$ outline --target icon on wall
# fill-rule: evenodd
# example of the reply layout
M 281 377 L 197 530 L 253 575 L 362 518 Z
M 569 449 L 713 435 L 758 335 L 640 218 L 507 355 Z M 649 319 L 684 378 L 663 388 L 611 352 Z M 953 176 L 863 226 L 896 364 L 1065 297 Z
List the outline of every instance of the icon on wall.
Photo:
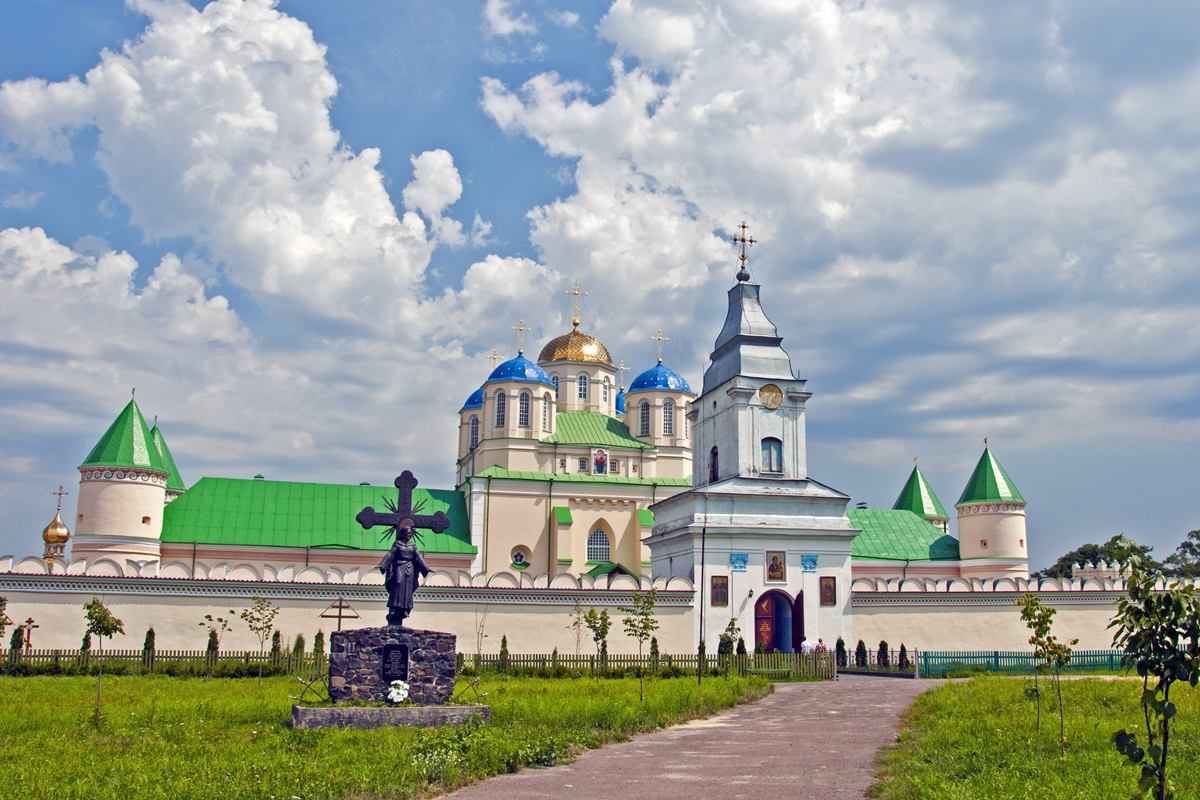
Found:
M 729 605 L 728 585 L 728 576 L 711 576 L 711 605 L 715 607 L 720 606 L 724 607 Z
M 836 578 L 831 576 L 824 576 L 820 578 L 820 606 L 834 606 L 837 604 L 836 583 Z
M 766 582 L 781 583 L 786 583 L 786 551 L 766 551 Z
M 603 450 L 596 450 L 594 456 L 594 474 L 602 475 L 606 473 L 608 461 L 606 452 Z

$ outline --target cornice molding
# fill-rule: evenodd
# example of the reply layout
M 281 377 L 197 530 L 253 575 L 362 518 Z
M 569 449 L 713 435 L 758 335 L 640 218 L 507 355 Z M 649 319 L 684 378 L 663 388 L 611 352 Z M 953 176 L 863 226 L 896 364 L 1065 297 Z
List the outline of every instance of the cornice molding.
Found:
M 81 474 L 81 483 L 88 482 L 101 482 L 130 483 L 156 486 L 165 488 L 168 474 L 160 471 L 143 468 L 130 468 L 96 467 L 87 466 L 78 468 Z
M 1014 601 L 1022 597 L 1026 592 L 1012 591 L 1005 592 L 977 591 L 942 592 L 852 592 L 852 607 L 910 606 L 915 607 L 942 606 L 999 606 L 1014 607 Z M 1059 591 L 1034 592 L 1046 605 L 1057 606 L 1104 605 L 1113 606 L 1127 595 L 1123 592 L 1105 591 L 1078 591 Z

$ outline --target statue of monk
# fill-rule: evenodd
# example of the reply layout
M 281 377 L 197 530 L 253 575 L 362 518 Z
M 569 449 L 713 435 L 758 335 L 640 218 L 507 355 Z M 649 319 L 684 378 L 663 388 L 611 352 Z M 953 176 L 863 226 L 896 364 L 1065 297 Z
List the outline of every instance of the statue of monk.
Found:
M 414 591 L 418 584 L 417 573 L 425 577 L 430 571 L 416 547 L 411 541 L 415 532 L 410 520 L 404 520 L 398 528 L 396 536 L 391 548 L 380 563 L 379 568 L 384 575 L 384 581 L 388 594 L 388 605 L 387 624 L 391 626 L 402 627 L 405 619 L 412 612 Z

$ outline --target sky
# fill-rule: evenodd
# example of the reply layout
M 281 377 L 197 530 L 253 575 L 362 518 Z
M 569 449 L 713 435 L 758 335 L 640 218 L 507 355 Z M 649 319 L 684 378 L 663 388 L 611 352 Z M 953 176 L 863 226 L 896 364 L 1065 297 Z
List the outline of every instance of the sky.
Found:
M 489 354 L 514 357 L 522 319 L 527 353 L 570 328 L 569 286 L 580 281 L 582 326 L 636 373 L 655 364 L 655 332 L 667 335 L 664 362 L 699 386 L 737 266 L 729 237 L 743 221 L 755 239 L 750 268 L 797 371 L 808 381 L 809 474 L 872 507 L 891 507 L 916 458 L 945 506 L 955 503 L 987 441 L 1026 500 L 1031 566 L 1043 567 L 1071 548 L 1124 533 L 1166 555 L 1199 523 L 1200 370 L 1200 6 L 1190 3 L 761 0 L 632 2 L 216 0 L 38 0 L 6 7 L 0 58 L 0 553 L 37 554 L 61 483 L 73 512 L 79 463 L 131 396 L 160 424 L 186 483 L 208 476 L 383 484 L 410 468 L 425 486 L 452 486 L 459 407 L 490 371 Z

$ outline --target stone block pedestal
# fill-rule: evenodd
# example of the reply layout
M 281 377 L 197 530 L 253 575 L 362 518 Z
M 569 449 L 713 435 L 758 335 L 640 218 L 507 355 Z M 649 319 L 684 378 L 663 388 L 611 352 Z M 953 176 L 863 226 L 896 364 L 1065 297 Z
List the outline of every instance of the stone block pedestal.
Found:
M 396 627 L 379 627 L 333 632 L 330 641 L 329 686 L 331 699 L 337 704 L 356 701 L 387 702 L 387 692 L 392 680 L 404 680 L 409 684 L 410 700 L 420 705 L 443 705 L 451 700 L 456 678 L 456 638 L 453 634 Z
M 485 724 L 490 722 L 490 707 L 480 705 L 431 707 L 427 706 L 378 708 L 374 707 L 307 707 L 292 705 L 292 727 L 297 729 L 342 728 L 373 729 L 383 727 L 441 727 L 447 725 L 457 727 L 478 715 Z

